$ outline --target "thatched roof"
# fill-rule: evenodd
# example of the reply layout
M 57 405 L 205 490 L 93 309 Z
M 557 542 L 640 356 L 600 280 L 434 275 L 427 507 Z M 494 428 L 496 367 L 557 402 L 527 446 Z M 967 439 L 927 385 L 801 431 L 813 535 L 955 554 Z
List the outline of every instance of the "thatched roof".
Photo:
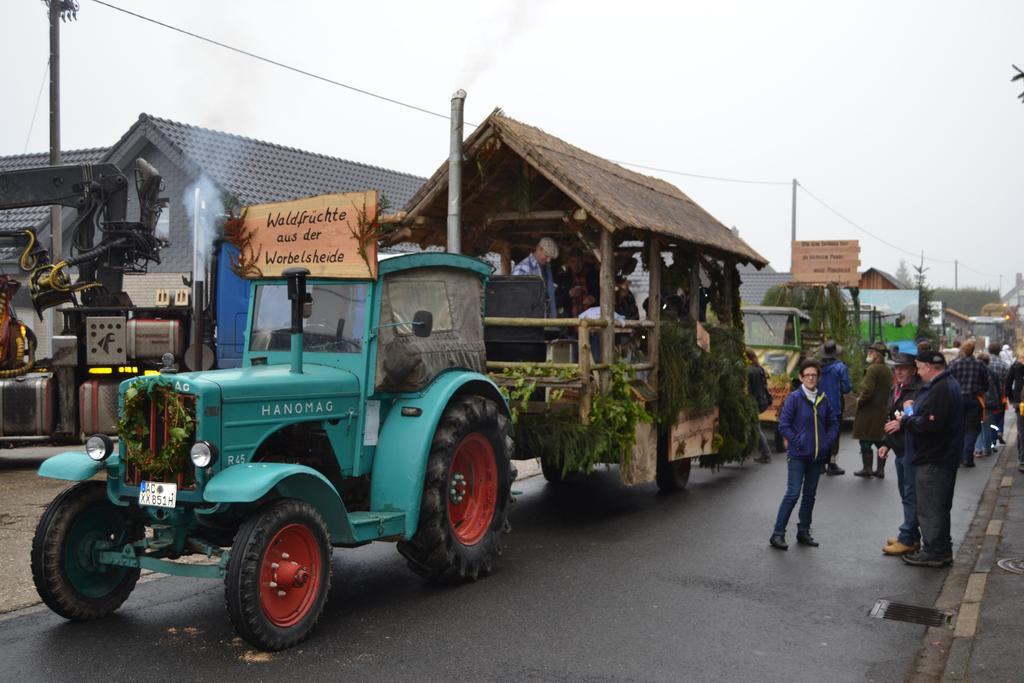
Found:
M 655 232 L 676 242 L 690 244 L 711 254 L 761 266 L 768 262 L 765 258 L 676 187 L 662 180 L 634 172 L 583 150 L 537 128 L 509 118 L 498 108 L 465 140 L 464 196 L 479 203 L 495 183 L 475 175 L 481 164 L 475 159 L 481 152 L 504 146 L 557 189 L 563 204 L 538 190 L 532 191 L 545 206 L 530 205 L 530 211 L 549 208 L 583 209 L 596 224 L 609 231 Z M 448 166 L 445 162 L 406 204 L 406 225 L 426 219 L 442 220 L 447 207 Z M 466 231 L 473 229 L 473 206 L 463 205 Z M 512 173 L 520 173 L 514 165 L 506 164 Z

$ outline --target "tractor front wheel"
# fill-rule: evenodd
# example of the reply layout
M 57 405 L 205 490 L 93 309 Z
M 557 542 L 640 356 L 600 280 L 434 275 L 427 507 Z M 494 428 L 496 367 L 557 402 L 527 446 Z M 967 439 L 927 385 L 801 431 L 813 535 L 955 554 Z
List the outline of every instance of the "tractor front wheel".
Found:
M 428 461 L 417 532 L 411 540 L 398 543 L 398 549 L 414 572 L 431 580 L 446 582 L 474 580 L 491 572 L 495 561 L 502 551 L 501 538 L 507 527 L 507 511 L 510 495 L 510 459 L 513 451 L 510 424 L 493 401 L 478 396 L 464 396 L 453 399 L 446 409 L 435 432 Z
M 316 624 L 327 598 L 331 576 L 331 547 L 327 527 L 318 511 L 308 503 L 293 499 L 281 499 L 260 510 L 239 528 L 233 543 L 225 581 L 226 604 L 232 622 L 241 637 L 259 649 L 273 651 L 291 647 L 306 638 Z
M 45 604 L 62 617 L 74 621 L 85 621 L 101 618 L 115 611 L 130 595 L 140 575 L 140 569 L 96 564 L 94 552 L 99 542 L 106 549 L 118 549 L 140 538 L 143 529 L 108 500 L 105 481 L 85 481 L 68 488 L 57 496 L 45 510 L 36 528 L 31 547 L 31 572 L 36 589 Z

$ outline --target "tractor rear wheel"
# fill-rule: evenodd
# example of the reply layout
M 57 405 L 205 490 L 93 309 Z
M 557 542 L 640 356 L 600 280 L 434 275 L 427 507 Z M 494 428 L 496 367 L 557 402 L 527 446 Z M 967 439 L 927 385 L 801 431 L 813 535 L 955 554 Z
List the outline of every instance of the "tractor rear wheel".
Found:
M 316 624 L 327 598 L 331 577 L 331 546 L 326 524 L 313 506 L 303 501 L 292 499 L 280 499 L 260 510 L 240 527 L 235 537 L 225 579 L 226 604 L 232 622 L 241 637 L 259 649 L 273 651 L 291 647 L 306 638 Z
M 410 541 L 399 542 L 398 549 L 414 572 L 431 580 L 442 582 L 470 581 L 491 573 L 496 558 L 502 554 L 502 536 L 507 527 L 507 512 L 510 496 L 510 461 L 513 451 L 510 423 L 493 401 L 477 396 L 461 396 L 452 400 L 447 407 L 435 432 L 428 461 L 417 532 Z
M 685 488 L 688 482 L 692 465 L 692 458 L 687 458 L 668 460 L 669 443 L 670 439 L 667 433 L 661 432 L 658 438 L 657 466 L 656 471 L 656 484 L 661 492 L 672 492 L 679 491 Z
M 103 543 L 106 548 L 115 550 L 142 537 L 142 528 L 108 500 L 105 481 L 85 481 L 72 486 L 61 493 L 48 505 L 36 527 L 31 550 L 31 572 L 36 589 L 45 604 L 62 617 L 74 621 L 85 621 L 101 618 L 115 611 L 130 595 L 140 575 L 140 569 L 95 564 L 94 551 L 97 543 Z

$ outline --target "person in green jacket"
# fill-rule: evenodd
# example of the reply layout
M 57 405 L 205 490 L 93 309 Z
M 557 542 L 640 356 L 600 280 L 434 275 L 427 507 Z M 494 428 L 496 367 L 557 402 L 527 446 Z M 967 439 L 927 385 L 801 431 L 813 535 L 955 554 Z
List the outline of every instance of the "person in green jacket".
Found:
M 884 361 L 888 351 L 883 343 L 877 342 L 868 348 L 867 357 L 868 365 L 861 383 L 861 390 L 858 397 L 853 429 L 853 437 L 859 440 L 863 467 L 860 471 L 854 472 L 854 476 L 884 478 L 885 458 L 878 457 L 876 467 L 872 471 L 872 463 L 875 458 L 875 450 L 884 445 L 885 436 L 884 427 L 886 421 L 888 406 L 888 398 L 893 379 L 892 372 Z

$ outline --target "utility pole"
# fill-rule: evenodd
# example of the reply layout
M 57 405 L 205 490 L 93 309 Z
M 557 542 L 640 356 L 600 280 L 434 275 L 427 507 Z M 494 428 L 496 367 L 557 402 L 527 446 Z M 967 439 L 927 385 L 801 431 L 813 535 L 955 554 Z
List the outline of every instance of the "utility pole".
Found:
M 958 288 L 958 260 L 954 260 L 954 290 L 956 291 Z
M 792 253 L 792 243 L 796 241 L 796 210 L 797 190 L 798 182 L 794 177 L 792 187 L 792 211 L 791 234 L 791 255 Z M 790 271 L 793 271 L 792 255 L 791 257 L 791 262 Z
M 59 56 L 60 20 L 62 0 L 49 0 L 49 31 L 50 53 L 49 63 L 50 87 L 50 165 L 55 166 L 61 164 L 60 119 L 60 61 Z M 50 209 L 51 245 L 51 257 L 53 263 L 60 263 L 62 253 L 62 206 L 52 205 Z M 44 322 L 51 355 L 54 336 L 57 332 L 55 321 L 56 313 L 49 308 L 44 315 Z
M 797 189 L 798 183 L 797 179 L 793 179 L 792 184 L 792 218 L 791 237 L 791 241 L 796 241 L 796 211 Z

